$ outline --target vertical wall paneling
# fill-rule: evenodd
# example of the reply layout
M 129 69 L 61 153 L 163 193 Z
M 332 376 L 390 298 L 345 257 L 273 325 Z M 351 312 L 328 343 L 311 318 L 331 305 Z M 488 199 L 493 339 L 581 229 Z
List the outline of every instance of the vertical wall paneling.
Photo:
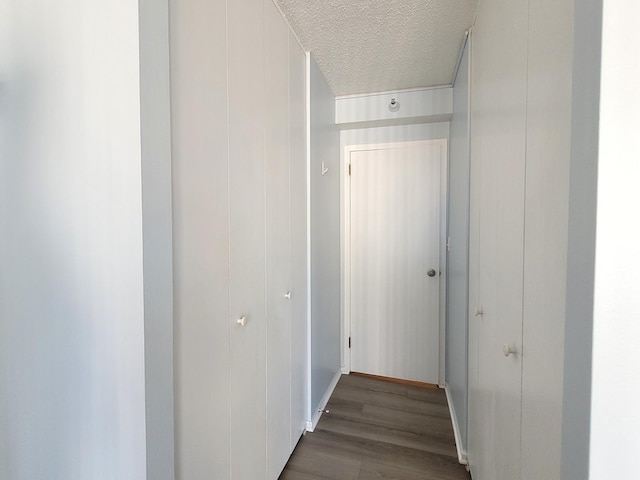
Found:
M 449 395 L 452 402 L 452 415 L 460 459 L 464 461 L 466 449 L 467 416 L 468 314 L 469 284 L 468 259 L 469 241 L 469 112 L 469 43 L 467 42 L 454 86 L 454 105 L 450 131 L 450 140 L 448 206 L 448 232 L 449 244 L 447 256 L 447 264 L 446 349 L 446 382 Z
M 226 8 L 224 2 L 204 2 L 200 0 L 170 1 L 172 134 L 174 243 L 175 347 L 175 412 L 176 478 L 183 480 L 202 478 L 229 478 L 229 331 L 230 325 L 229 298 L 228 164 Z
M 310 118 L 311 236 L 311 379 L 311 416 L 317 416 L 317 411 L 336 377 L 340 372 L 340 339 L 340 204 L 339 132 L 335 124 L 335 97 L 316 62 L 310 56 Z M 322 162 L 329 170 L 322 176 Z
M 291 268 L 289 147 L 289 32 L 283 18 L 270 0 L 263 0 L 265 5 L 265 106 L 268 116 L 265 126 L 264 148 L 266 180 L 266 268 L 267 370 L 267 478 L 276 480 L 290 455 L 291 433 Z
M 306 116 L 306 55 L 298 44 L 293 34 L 289 32 L 289 113 L 290 192 L 291 250 L 291 437 L 291 451 L 295 447 L 306 426 L 306 406 L 308 402 L 306 397 L 307 347 L 307 241 L 307 163 L 306 140 L 307 125 Z

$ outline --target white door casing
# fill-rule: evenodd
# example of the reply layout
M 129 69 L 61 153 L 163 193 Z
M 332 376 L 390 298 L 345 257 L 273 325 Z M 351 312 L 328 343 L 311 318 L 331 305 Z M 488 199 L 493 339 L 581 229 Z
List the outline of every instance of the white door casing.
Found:
M 437 140 L 357 147 L 350 147 L 351 173 L 345 213 L 348 218 L 345 247 L 346 339 L 351 336 L 350 369 L 359 372 L 431 383 L 441 383 L 441 339 L 440 310 L 443 278 L 440 274 L 444 231 L 440 206 L 445 193 L 443 177 L 446 170 L 446 141 Z M 433 276 L 427 276 L 431 268 Z

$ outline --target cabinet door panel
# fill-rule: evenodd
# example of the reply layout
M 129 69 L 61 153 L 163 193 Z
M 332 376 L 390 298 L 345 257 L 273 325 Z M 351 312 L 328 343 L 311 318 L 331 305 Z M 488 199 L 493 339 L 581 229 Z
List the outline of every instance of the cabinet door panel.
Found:
M 266 94 L 265 101 L 268 118 L 266 125 L 264 146 L 266 173 L 266 238 L 267 376 L 267 479 L 276 480 L 290 455 L 291 367 L 290 347 L 291 343 L 290 217 L 289 210 L 289 127 L 288 92 L 288 27 L 271 0 L 264 0 L 265 10 L 265 82 Z
M 228 25 L 243 25 L 243 29 L 231 27 L 228 31 L 229 152 L 230 275 L 229 286 L 230 308 L 230 379 L 231 383 L 230 402 L 230 444 L 231 478 L 236 480 L 261 479 L 266 477 L 266 344 L 265 287 L 265 186 L 264 141 L 265 110 L 263 28 L 263 0 L 236 0 L 228 3 Z M 246 315 L 246 326 L 239 325 L 235 320 Z
M 472 257 L 471 276 L 477 284 L 477 304 L 482 307 L 483 314 L 472 319 L 471 336 L 469 411 L 469 459 L 474 479 L 520 479 L 520 467 L 523 271 L 525 144 L 526 125 L 527 25 L 528 1 L 489 0 L 481 5 L 472 41 L 471 148 L 474 175 L 472 189 L 480 207 L 473 211 L 472 225 L 477 235 L 472 236 Z M 518 352 L 505 357 L 503 350 L 505 345 Z
M 295 447 L 306 426 L 306 382 L 307 310 L 308 306 L 307 289 L 307 166 L 306 143 L 306 61 L 304 53 L 291 33 L 289 33 L 289 63 L 290 141 L 290 201 L 291 223 L 291 290 L 292 294 L 291 303 L 291 410 L 291 451 Z
M 174 340 L 175 460 L 176 478 L 185 479 L 211 478 L 229 479 L 229 318 L 228 271 L 229 266 L 227 119 L 227 90 L 225 16 L 225 6 L 219 2 L 186 1 L 171 2 L 172 153 L 174 289 Z

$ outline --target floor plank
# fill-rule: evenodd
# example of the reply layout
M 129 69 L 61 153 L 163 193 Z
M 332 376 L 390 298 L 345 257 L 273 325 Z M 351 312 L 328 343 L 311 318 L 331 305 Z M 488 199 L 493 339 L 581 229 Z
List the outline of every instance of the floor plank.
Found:
M 470 476 L 457 460 L 454 436 L 445 395 L 442 390 L 410 386 L 371 378 L 345 374 L 340 380 L 327 406 L 329 412 L 324 414 L 313 433 L 304 435 L 279 480 L 316 480 L 320 479 L 347 480 L 384 480 L 388 479 L 405 480 L 469 480 Z

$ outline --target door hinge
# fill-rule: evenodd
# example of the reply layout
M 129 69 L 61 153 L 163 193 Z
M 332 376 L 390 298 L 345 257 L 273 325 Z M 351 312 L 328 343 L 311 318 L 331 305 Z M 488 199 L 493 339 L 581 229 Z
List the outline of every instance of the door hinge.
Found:
M 351 346 L 351 337 L 349 337 L 348 340 L 348 347 L 350 350 Z
M 448 235 L 446 245 L 447 251 L 450 251 L 450 238 Z
M 348 173 L 350 177 L 351 175 L 351 164 L 349 164 L 348 167 Z

